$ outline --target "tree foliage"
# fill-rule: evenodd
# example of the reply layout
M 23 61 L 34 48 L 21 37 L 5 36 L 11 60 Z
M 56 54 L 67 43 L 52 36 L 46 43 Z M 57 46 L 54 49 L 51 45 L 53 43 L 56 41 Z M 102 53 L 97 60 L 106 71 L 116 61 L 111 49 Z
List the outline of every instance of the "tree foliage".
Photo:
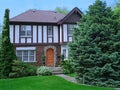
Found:
M 4 18 L 4 22 L 2 34 L 1 44 L 0 55 L 0 78 L 7 78 L 8 77 L 10 72 L 11 72 L 12 68 L 12 61 L 17 59 L 16 58 L 16 57 L 14 53 L 14 48 L 12 44 L 10 43 L 9 30 L 9 9 L 6 9 L 5 12 Z
M 77 73 L 77 77 L 78 81 L 88 84 L 92 85 L 105 86 L 110 86 L 119 87 L 120 85 L 120 42 L 120 24 L 118 20 L 118 17 L 112 12 L 111 8 L 106 6 L 106 3 L 99 0 L 96 0 L 94 4 L 90 6 L 89 7 L 89 8 L 85 15 L 82 16 L 81 20 L 82 21 L 78 23 L 78 27 L 75 28 L 74 31 L 73 35 L 74 41 L 73 43 L 70 43 L 70 55 L 72 58 L 73 59 L 75 72 Z
M 118 2 L 116 4 L 115 8 L 113 9 L 115 16 L 116 14 L 119 18 L 120 21 L 120 0 L 118 0 Z
M 64 8 L 58 7 L 56 7 L 55 11 L 61 13 L 61 14 L 65 14 L 65 15 L 69 13 L 69 10 L 67 8 L 63 7 Z
M 1 38 L 2 38 L 0 33 L 0 49 L 1 47 Z

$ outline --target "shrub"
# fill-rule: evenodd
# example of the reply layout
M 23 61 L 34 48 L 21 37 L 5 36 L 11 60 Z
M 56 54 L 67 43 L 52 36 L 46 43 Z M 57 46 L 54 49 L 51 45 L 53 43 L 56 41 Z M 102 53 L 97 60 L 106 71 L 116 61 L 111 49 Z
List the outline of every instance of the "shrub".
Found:
M 44 66 L 40 66 L 42 67 L 37 68 L 37 73 L 36 71 L 37 75 L 44 75 L 42 76 L 47 75 L 52 75 L 52 72 L 49 67 Z
M 65 59 L 65 56 L 62 54 L 60 57 L 62 61 Z
M 74 60 L 71 59 L 69 59 L 61 62 L 61 66 L 63 71 L 63 73 L 68 74 L 75 72 L 74 71 L 72 65 L 72 61 Z
M 36 75 L 36 67 L 32 65 L 22 62 L 18 60 L 14 60 L 12 64 L 12 71 L 13 72 L 9 73 L 9 77 L 12 78 L 14 78 L 26 76 L 31 76 Z
M 20 77 L 19 76 L 17 72 L 11 72 L 10 74 L 9 72 L 9 77 L 12 78 Z

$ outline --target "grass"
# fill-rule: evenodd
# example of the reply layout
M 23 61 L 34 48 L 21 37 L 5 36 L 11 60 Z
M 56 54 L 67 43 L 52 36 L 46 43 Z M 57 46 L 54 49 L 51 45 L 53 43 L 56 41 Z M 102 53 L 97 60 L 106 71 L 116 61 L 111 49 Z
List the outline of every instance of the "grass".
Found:
M 18 78 L 14 79 L 1 79 L 0 82 L 0 90 L 113 90 L 115 89 L 105 88 L 90 86 L 80 85 L 69 82 L 60 77 L 56 76 L 33 76 L 31 77 Z

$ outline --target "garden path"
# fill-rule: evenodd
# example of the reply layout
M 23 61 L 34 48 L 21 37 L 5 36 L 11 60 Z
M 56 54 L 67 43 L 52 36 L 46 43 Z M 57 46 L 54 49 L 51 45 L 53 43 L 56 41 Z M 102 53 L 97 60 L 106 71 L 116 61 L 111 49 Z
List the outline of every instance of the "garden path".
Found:
M 68 76 L 63 74 L 59 74 L 55 75 L 63 78 L 68 81 L 78 84 L 79 84 L 75 78 L 73 77 Z M 120 88 L 116 88 L 116 90 L 120 90 Z
M 72 77 L 62 74 L 57 74 L 59 75 L 55 75 L 61 77 L 68 81 L 78 84 L 78 83 L 74 77 Z

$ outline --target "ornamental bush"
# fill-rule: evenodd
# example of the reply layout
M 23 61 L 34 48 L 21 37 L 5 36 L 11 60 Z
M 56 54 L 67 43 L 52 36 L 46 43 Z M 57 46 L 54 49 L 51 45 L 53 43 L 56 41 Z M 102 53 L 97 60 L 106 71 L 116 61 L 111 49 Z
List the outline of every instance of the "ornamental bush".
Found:
M 74 71 L 72 66 L 73 62 L 73 60 L 72 59 L 68 59 L 64 61 L 61 61 L 61 65 L 63 72 L 63 73 L 68 74 L 75 72 Z
M 50 68 L 45 66 L 40 66 L 42 67 L 38 67 L 36 72 L 38 76 L 43 75 L 41 76 L 52 75 L 52 72 Z
M 12 72 L 9 73 L 9 77 L 12 78 L 22 77 L 27 76 L 32 76 L 36 75 L 36 67 L 32 65 L 22 62 L 18 60 L 14 60 L 12 64 Z

